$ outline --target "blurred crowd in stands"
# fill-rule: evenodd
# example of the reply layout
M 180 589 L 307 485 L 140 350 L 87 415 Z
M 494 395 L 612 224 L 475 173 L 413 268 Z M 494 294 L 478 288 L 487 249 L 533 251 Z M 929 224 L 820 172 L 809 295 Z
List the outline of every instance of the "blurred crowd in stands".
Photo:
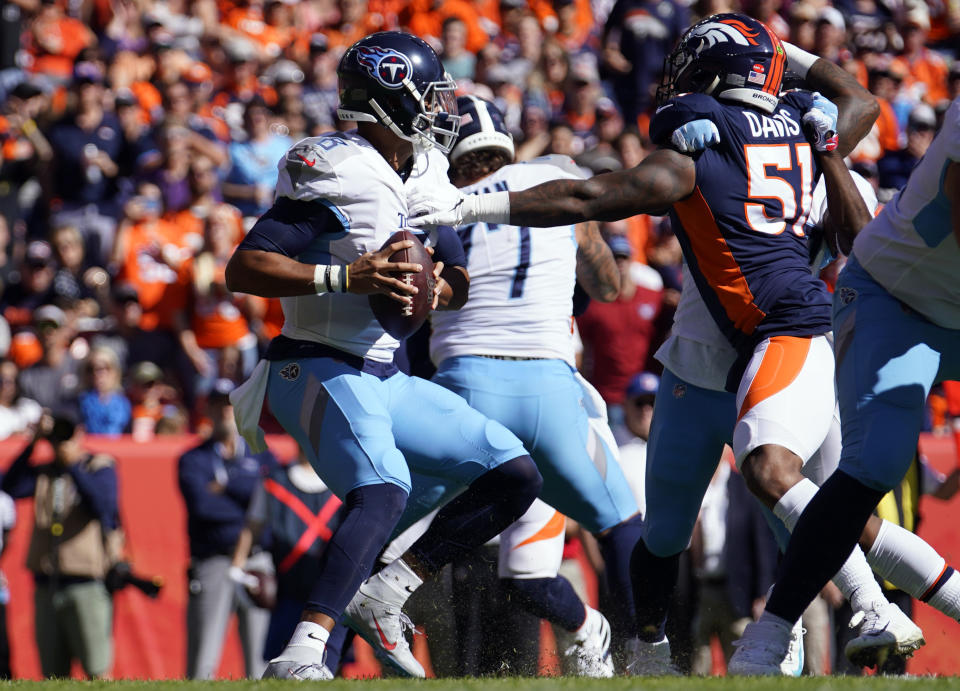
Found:
M 930 142 L 948 101 L 960 94 L 960 1 L 948 0 L 698 0 L 192 0 L 1 0 L 0 5 L 0 415 L 0 438 L 32 430 L 45 409 L 71 407 L 88 434 L 132 434 L 136 440 L 194 431 L 218 432 L 211 405 L 251 372 L 263 348 L 283 325 L 279 302 L 229 293 L 223 267 L 246 230 L 272 203 L 278 159 L 296 139 L 351 125 L 338 122 L 336 65 L 345 47 L 376 30 L 403 28 L 427 39 L 463 91 L 495 100 L 513 132 L 520 161 L 550 153 L 571 155 L 587 175 L 634 166 L 651 151 L 647 131 L 664 59 L 692 21 L 719 11 L 743 11 L 767 23 L 783 38 L 849 69 L 881 102 L 881 119 L 849 159 L 851 166 L 874 184 L 882 201 L 901 185 Z M 579 319 L 584 372 L 605 396 L 625 444 L 636 439 L 634 407 L 649 411 L 653 391 L 633 380 L 638 373 L 659 370 L 651 355 L 665 336 L 679 295 L 681 251 L 666 219 L 640 216 L 602 226 L 622 272 L 624 291 L 616 303 L 591 305 Z M 707 587 L 720 586 L 725 523 L 727 474 L 721 473 L 699 537 L 696 570 Z M 189 511 L 209 505 L 203 494 L 222 495 L 231 478 L 197 486 L 195 503 L 182 476 Z M 223 572 L 251 492 L 232 514 L 236 529 L 212 550 Z M 938 392 L 931 406 L 931 429 L 945 430 L 954 411 Z M 765 586 L 760 582 L 735 605 L 737 619 L 744 618 Z M 210 670 L 220 648 L 191 663 Z M 701 654 L 697 669 L 710 669 Z

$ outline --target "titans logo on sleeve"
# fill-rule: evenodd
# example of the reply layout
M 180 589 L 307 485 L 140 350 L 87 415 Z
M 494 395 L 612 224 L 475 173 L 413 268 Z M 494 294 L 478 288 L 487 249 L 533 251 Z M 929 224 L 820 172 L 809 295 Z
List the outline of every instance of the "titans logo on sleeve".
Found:
M 656 143 L 668 146 L 673 130 L 691 120 L 708 118 L 718 126 L 722 144 L 696 155 L 696 186 L 689 198 L 672 205 L 671 216 L 692 276 L 715 322 L 740 353 L 749 352 L 760 340 L 777 335 L 810 336 L 830 330 L 830 299 L 824 285 L 809 272 L 807 240 L 804 227 L 812 207 L 812 194 L 817 173 L 813 151 L 801 130 L 800 119 L 811 98 L 808 92 L 792 92 L 783 96 L 773 113 L 727 104 L 702 94 L 687 94 L 674 98 L 659 109 L 649 127 Z
M 390 89 L 399 89 L 411 73 L 412 69 L 409 59 L 404 55 L 394 50 L 371 46 L 371 47 L 358 47 L 359 61 L 379 83 Z

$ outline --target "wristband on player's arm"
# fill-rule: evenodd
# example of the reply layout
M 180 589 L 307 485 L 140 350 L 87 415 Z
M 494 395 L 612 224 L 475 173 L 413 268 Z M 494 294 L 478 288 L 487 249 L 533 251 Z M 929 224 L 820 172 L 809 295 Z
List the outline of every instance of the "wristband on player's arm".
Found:
M 782 43 L 787 59 L 788 68 L 799 75 L 804 80 L 815 62 L 819 59 L 818 56 L 814 55 L 791 43 L 784 41 Z
M 463 196 L 461 208 L 461 221 L 456 225 L 464 225 L 479 222 L 485 222 L 503 224 L 510 224 L 510 207 L 509 192 L 505 191 Z
M 349 282 L 347 265 L 332 265 L 316 264 L 314 269 L 313 288 L 317 294 L 334 293 L 334 292 L 345 293 Z

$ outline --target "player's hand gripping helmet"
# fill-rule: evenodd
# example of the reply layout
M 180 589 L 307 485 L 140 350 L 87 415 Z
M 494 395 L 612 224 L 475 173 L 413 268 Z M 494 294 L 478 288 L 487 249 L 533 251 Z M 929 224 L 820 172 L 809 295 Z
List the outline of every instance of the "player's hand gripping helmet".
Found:
M 460 117 L 459 135 L 449 157 L 452 163 L 464 154 L 478 149 L 495 148 L 501 149 L 508 153 L 511 161 L 514 156 L 514 146 L 512 137 L 504 122 L 503 116 L 495 104 L 475 96 L 464 96 L 457 99 L 457 106 Z
M 456 84 L 444 70 L 437 55 L 426 42 L 410 34 L 397 31 L 373 33 L 352 45 L 344 54 L 338 66 L 339 100 L 338 116 L 341 120 L 378 123 L 388 128 L 396 135 L 422 148 L 436 146 L 447 154 L 456 139 L 459 126 L 455 95 Z
M 694 25 L 681 37 L 676 48 L 665 60 L 662 83 L 657 93 L 658 106 L 680 93 L 694 92 L 708 94 L 720 99 L 732 100 L 756 107 L 770 114 L 777 107 L 786 65 L 786 56 L 780 39 L 761 22 L 742 14 L 724 13 L 706 18 Z

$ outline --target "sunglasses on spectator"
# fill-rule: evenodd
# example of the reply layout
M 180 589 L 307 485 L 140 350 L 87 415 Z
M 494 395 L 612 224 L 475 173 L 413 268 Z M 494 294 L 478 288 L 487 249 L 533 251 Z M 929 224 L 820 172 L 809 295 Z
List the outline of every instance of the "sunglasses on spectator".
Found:
M 654 406 L 655 397 L 651 395 L 652 396 L 642 396 L 633 398 L 628 401 L 633 407 L 641 408 L 645 406 Z

